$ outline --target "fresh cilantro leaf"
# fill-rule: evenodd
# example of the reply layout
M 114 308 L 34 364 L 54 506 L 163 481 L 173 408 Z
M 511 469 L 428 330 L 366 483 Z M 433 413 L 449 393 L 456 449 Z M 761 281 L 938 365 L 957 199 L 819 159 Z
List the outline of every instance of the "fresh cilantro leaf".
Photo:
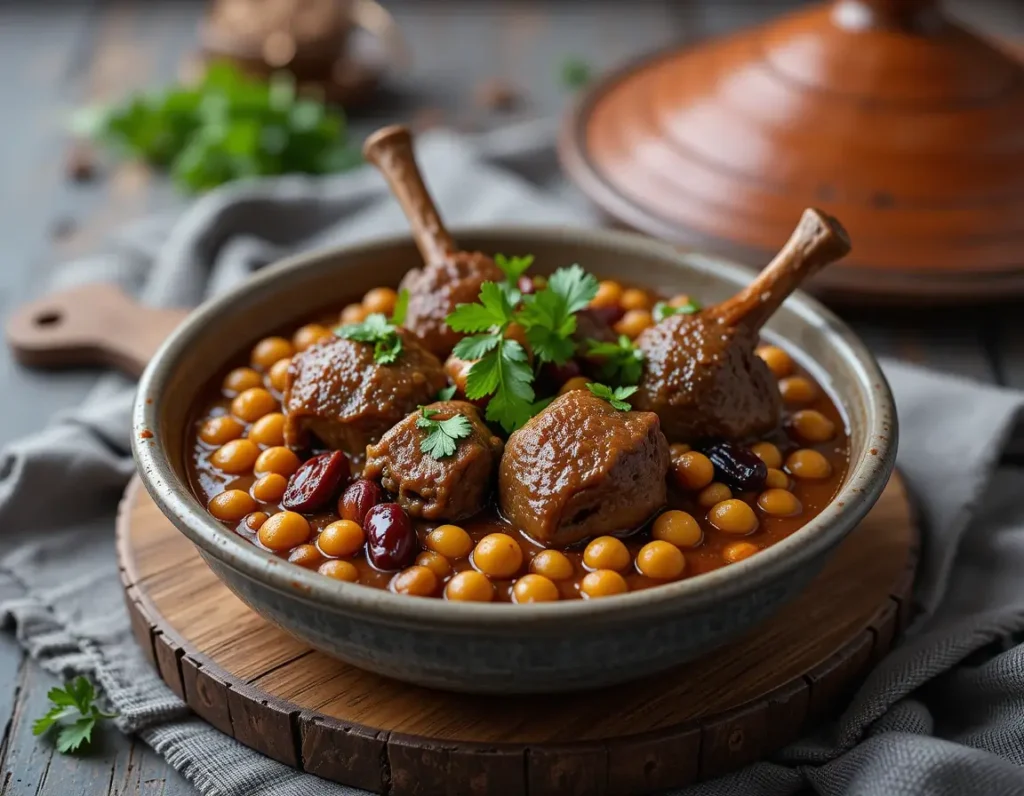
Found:
M 509 283 L 515 284 L 518 279 L 533 263 L 535 259 L 533 255 L 517 256 L 512 256 L 508 257 L 499 253 L 494 256 L 495 263 L 501 269 Z
M 481 285 L 478 304 L 459 304 L 446 318 L 447 325 L 456 332 L 481 332 L 502 327 L 511 321 L 513 316 L 512 307 L 507 295 L 499 284 L 492 282 L 486 282 Z
M 395 326 L 401 326 L 405 321 L 407 314 L 409 299 L 409 290 L 403 289 L 398 292 L 396 302 L 390 318 L 390 323 Z
M 677 307 L 664 302 L 658 302 L 653 306 L 652 314 L 655 321 L 659 322 L 670 316 L 678 314 L 693 314 L 700 311 L 702 307 L 699 302 L 689 299 L 686 303 Z
M 557 364 L 564 364 L 574 355 L 576 346 L 571 336 L 575 330 L 575 318 L 571 318 L 571 322 L 568 322 L 557 329 L 552 329 L 539 325 L 527 328 L 526 333 L 527 339 L 536 356 L 543 362 L 551 362 Z
M 596 396 L 607 401 L 614 408 L 620 411 L 627 411 L 631 409 L 631 405 L 626 399 L 638 390 L 638 386 L 618 387 L 613 389 L 605 385 L 597 383 L 587 383 L 586 386 L 589 391 Z
M 495 349 L 473 363 L 468 371 L 465 391 L 466 397 L 472 400 L 480 399 L 492 394 L 498 389 L 500 382 L 500 353 L 496 350 L 500 342 L 495 337 Z
M 597 294 L 599 283 L 596 277 L 584 271 L 577 263 L 567 268 L 558 269 L 550 278 L 546 289 L 553 291 L 563 298 L 566 304 L 568 312 L 574 313 L 587 307 L 590 302 Z
M 358 342 L 374 343 L 374 360 L 380 364 L 391 364 L 395 362 L 403 349 L 403 343 L 397 327 L 388 321 L 382 313 L 372 313 L 361 323 L 349 324 L 336 328 L 335 332 L 338 336 Z
M 524 424 L 532 417 L 535 394 L 532 386 L 533 372 L 529 366 L 527 353 L 517 341 L 504 339 L 494 354 L 488 355 L 498 360 L 495 367 L 497 378 L 497 391 L 488 403 L 486 413 L 487 419 L 499 423 L 509 434 Z
M 458 440 L 469 436 L 472 431 L 472 426 L 468 418 L 458 413 L 447 419 L 438 421 L 432 418 L 439 410 L 432 410 L 421 406 L 421 417 L 417 418 L 416 426 L 429 432 L 421 442 L 420 451 L 439 460 L 452 455 L 456 449 Z
M 79 676 L 61 688 L 52 688 L 47 695 L 53 707 L 44 715 L 33 723 L 33 735 L 42 735 L 55 726 L 59 727 L 57 738 L 57 750 L 62 753 L 75 752 L 82 744 L 90 741 L 93 729 L 100 719 L 113 718 L 118 714 L 102 712 L 94 703 L 96 696 L 94 685 L 87 678 Z M 75 720 L 69 723 L 70 718 Z
M 572 337 L 576 329 L 575 313 L 586 307 L 597 293 L 598 281 L 577 265 L 557 270 L 549 279 L 545 288 L 523 299 L 524 307 L 516 318 L 524 327 L 527 339 L 534 353 L 541 362 L 565 363 L 575 353 L 575 344 Z
M 437 401 L 448 401 L 452 399 L 457 389 L 456 385 L 448 385 L 437 392 Z
M 617 342 L 603 342 L 588 338 L 586 352 L 588 356 L 599 358 L 602 362 L 601 369 L 601 376 L 606 380 L 622 384 L 636 384 L 641 377 L 644 359 L 643 353 L 630 338 L 624 335 L 620 335 Z
M 472 362 L 480 359 L 496 348 L 501 338 L 499 334 L 487 333 L 462 338 L 453 349 L 453 355 L 462 360 Z

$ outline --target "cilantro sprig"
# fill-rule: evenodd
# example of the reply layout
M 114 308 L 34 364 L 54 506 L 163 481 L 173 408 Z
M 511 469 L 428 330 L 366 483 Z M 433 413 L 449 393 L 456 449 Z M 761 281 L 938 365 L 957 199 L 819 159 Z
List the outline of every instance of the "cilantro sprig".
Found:
M 374 360 L 380 364 L 392 364 L 397 360 L 403 349 L 403 343 L 398 329 L 405 319 L 409 298 L 408 291 L 402 290 L 399 294 L 392 314 L 389 319 L 380 313 L 372 313 L 359 323 L 343 325 L 334 330 L 337 335 L 346 339 L 374 344 Z
M 54 687 L 49 691 L 47 696 L 52 706 L 46 714 L 34 722 L 32 729 L 34 735 L 39 736 L 47 732 L 54 727 L 59 727 L 56 745 L 60 754 L 74 752 L 84 743 L 90 742 L 93 730 L 98 721 L 115 717 L 119 714 L 102 712 L 95 704 L 96 694 L 93 684 L 83 676 L 79 676 L 62 688 Z
M 597 397 L 605 400 L 614 408 L 620 411 L 628 411 L 632 408 L 630 403 L 626 400 L 636 392 L 638 388 L 637 386 L 620 387 L 612 388 L 606 385 L 598 383 L 587 383 L 586 386 L 589 391 Z
M 587 307 L 597 293 L 599 280 L 587 273 L 578 264 L 556 271 L 550 278 L 546 287 L 537 293 L 523 297 L 523 309 L 517 317 L 535 354 L 540 361 L 563 364 L 573 356 L 577 347 L 573 338 L 578 323 L 574 314 Z
M 440 389 L 437 394 L 436 401 L 448 401 L 453 398 L 457 390 L 456 385 L 452 384 Z
M 459 440 L 469 436 L 472 431 L 471 421 L 463 415 L 457 414 L 447 419 L 439 420 L 433 419 L 439 410 L 420 406 L 421 415 L 416 421 L 417 427 L 428 431 L 426 437 L 421 441 L 420 450 L 438 460 L 445 458 L 454 454 Z
M 643 351 L 626 335 L 620 335 L 616 342 L 603 342 L 591 338 L 586 341 L 586 354 L 601 360 L 601 377 L 614 383 L 629 385 L 638 383 L 642 374 L 644 359 Z
M 653 306 L 652 314 L 655 321 L 659 322 L 668 317 L 679 314 L 694 314 L 698 312 L 702 309 L 702 305 L 698 302 L 692 299 L 688 299 L 687 302 L 678 306 L 674 306 L 665 302 L 658 302 Z

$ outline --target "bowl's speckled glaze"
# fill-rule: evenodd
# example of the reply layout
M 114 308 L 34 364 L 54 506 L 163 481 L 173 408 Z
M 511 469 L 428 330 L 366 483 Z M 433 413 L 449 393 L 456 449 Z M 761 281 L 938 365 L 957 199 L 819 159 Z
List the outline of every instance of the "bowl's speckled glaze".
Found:
M 376 285 L 397 284 L 404 271 L 420 262 L 411 240 L 405 236 L 295 257 L 266 270 L 193 312 L 163 345 L 142 377 L 135 406 L 133 446 L 142 480 L 164 513 L 199 549 L 216 574 L 254 610 L 306 642 L 345 661 L 405 681 L 454 691 L 516 693 L 558 692 L 604 686 L 652 674 L 712 650 L 774 613 L 812 580 L 829 554 L 877 500 L 894 468 L 897 428 L 892 396 L 877 363 L 848 328 L 811 298 L 798 294 L 790 298 L 769 324 L 764 335 L 790 349 L 842 406 L 851 430 L 852 463 L 840 494 L 823 512 L 792 536 L 750 558 L 712 572 L 648 590 L 597 600 L 524 605 L 459 603 L 409 597 L 329 579 L 276 558 L 222 527 L 193 496 L 187 484 L 184 449 L 191 406 L 199 390 L 240 350 L 269 333 L 327 307 L 338 307 Z M 455 237 L 466 249 L 536 255 L 538 273 L 576 262 L 598 275 L 644 284 L 667 293 L 687 292 L 707 303 L 723 299 L 752 278 L 749 270 L 625 232 L 508 228 L 456 230 Z

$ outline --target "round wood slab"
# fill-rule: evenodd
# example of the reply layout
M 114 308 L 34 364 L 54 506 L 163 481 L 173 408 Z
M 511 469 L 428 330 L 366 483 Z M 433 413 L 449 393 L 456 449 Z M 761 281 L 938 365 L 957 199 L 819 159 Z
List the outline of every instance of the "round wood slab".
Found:
M 600 691 L 556 697 L 485 698 L 432 691 L 389 680 L 335 661 L 298 641 L 252 612 L 207 567 L 192 544 L 169 523 L 136 480 L 128 487 L 118 515 L 117 548 L 134 635 L 167 684 L 203 718 L 242 743 L 284 763 L 337 782 L 393 796 L 445 793 L 501 795 L 639 794 L 714 777 L 763 758 L 796 738 L 810 722 L 839 711 L 860 679 L 889 648 L 908 620 L 918 536 L 911 506 L 900 478 L 895 475 L 874 510 L 844 542 L 821 574 L 801 597 L 749 636 L 668 674 Z

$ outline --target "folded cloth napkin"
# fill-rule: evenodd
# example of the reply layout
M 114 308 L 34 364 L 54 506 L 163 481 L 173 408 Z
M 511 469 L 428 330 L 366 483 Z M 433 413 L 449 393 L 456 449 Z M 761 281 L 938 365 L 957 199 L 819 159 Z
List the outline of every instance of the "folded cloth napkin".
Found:
M 889 361 L 884 367 L 896 394 L 901 423 L 899 465 L 919 503 L 926 530 L 917 596 L 924 612 L 902 644 L 881 663 L 837 721 L 768 761 L 686 792 L 711 796 L 802 793 L 908 796 L 977 793 L 996 796 L 1024 793 L 1024 645 L 1019 643 L 1024 625 L 1024 471 L 998 467 L 1000 453 L 1014 429 L 1024 395 L 945 377 Z M 131 384 L 114 375 L 101 382 L 86 404 L 54 419 L 50 427 L 10 446 L 0 457 L 0 618 L 34 657 L 55 674 L 87 673 L 99 682 L 124 732 L 137 732 L 206 796 L 322 796 L 357 793 L 266 759 L 193 717 L 146 664 L 131 637 L 114 558 L 113 526 L 116 503 L 133 470 L 129 449 Z M 131 227 L 105 255 L 62 268 L 53 288 L 100 279 L 118 281 L 154 305 L 192 305 L 288 253 L 407 229 L 405 221 L 376 172 L 366 169 L 327 179 L 288 178 L 226 187 L 201 199 L 177 220 L 155 219 Z M 551 124 L 542 123 L 473 138 L 439 131 L 421 138 L 419 156 L 444 216 L 453 225 L 489 222 L 592 225 L 598 222 L 557 177 Z

